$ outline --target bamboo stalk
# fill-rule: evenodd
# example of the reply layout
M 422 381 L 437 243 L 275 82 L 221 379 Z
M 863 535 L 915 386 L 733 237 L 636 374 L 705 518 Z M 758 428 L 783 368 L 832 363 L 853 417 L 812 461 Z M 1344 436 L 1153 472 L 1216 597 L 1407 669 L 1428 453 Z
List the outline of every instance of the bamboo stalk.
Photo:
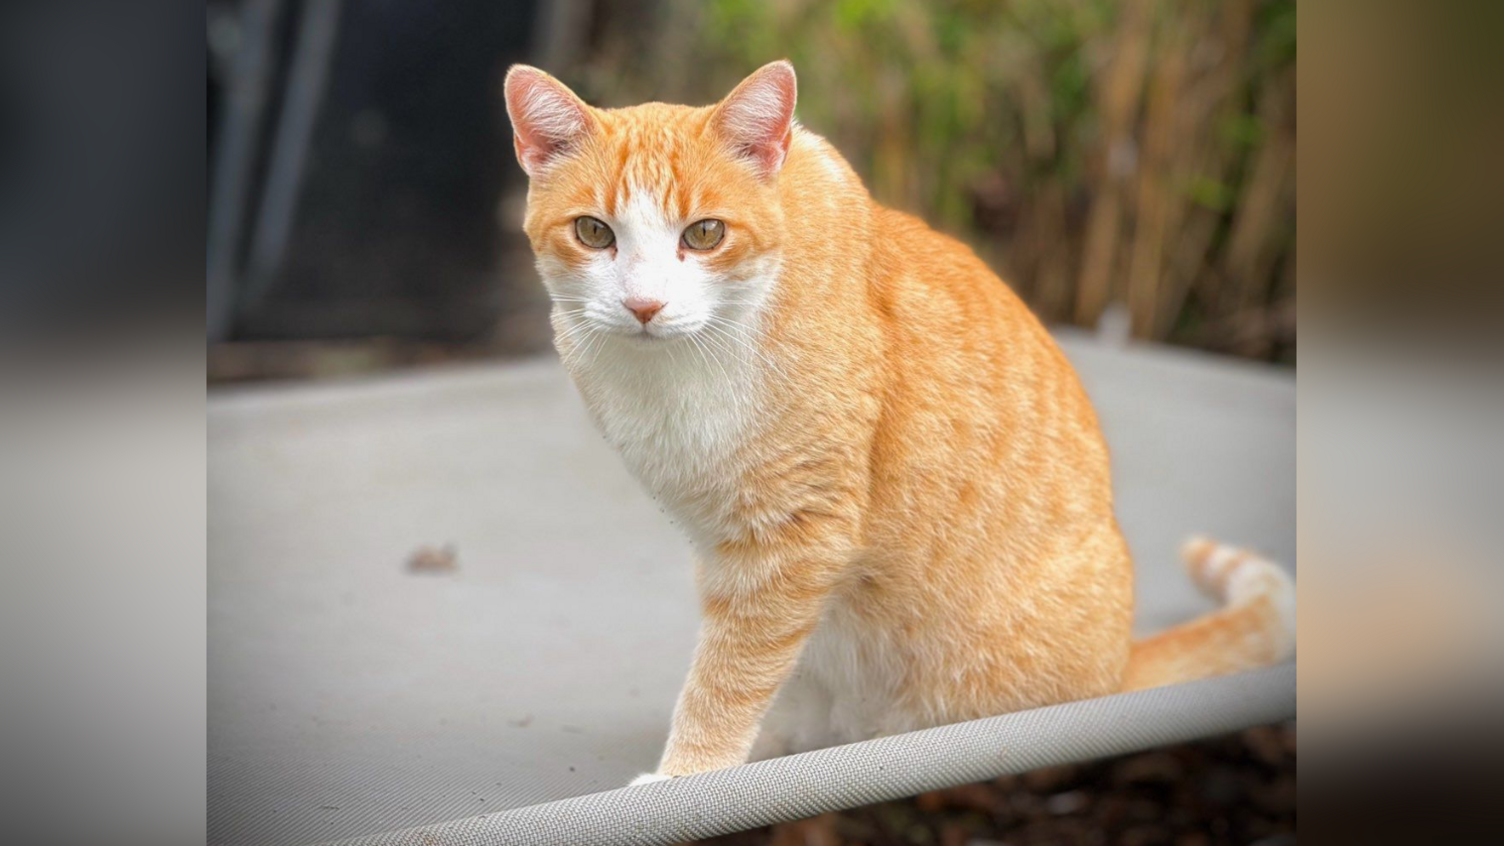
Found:
M 1102 73 L 1095 91 L 1104 129 L 1102 146 L 1096 152 L 1098 172 L 1101 180 L 1101 195 L 1093 205 L 1088 225 L 1075 313 L 1077 324 L 1093 325 L 1113 295 L 1113 278 L 1123 225 L 1122 217 L 1128 181 L 1136 169 L 1137 149 L 1132 130 L 1142 94 L 1144 73 L 1149 57 L 1153 4 L 1150 0 L 1129 0 L 1124 6 L 1112 59 Z

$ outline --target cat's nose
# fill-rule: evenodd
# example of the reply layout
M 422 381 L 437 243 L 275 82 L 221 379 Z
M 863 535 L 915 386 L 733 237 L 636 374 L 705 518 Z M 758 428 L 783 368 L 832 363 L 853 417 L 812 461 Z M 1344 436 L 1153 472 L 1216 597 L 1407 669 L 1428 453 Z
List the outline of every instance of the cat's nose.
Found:
M 624 307 L 633 313 L 642 324 L 647 324 L 655 315 L 661 311 L 665 304 L 660 301 L 635 297 L 629 297 L 623 301 Z

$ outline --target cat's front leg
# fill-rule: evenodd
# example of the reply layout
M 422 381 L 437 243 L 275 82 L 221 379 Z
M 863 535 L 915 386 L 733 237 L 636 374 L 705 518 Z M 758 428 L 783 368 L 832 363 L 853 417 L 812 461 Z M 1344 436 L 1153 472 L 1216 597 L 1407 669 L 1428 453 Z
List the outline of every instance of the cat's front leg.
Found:
M 841 526 L 824 524 L 821 518 L 800 513 L 773 530 L 762 532 L 754 539 L 719 545 L 716 556 L 700 566 L 700 586 L 703 616 L 701 633 L 691 670 L 676 707 L 670 736 L 657 775 L 673 777 L 745 763 L 768 705 L 791 672 L 806 641 L 816 625 L 837 573 L 849 558 L 850 538 Z

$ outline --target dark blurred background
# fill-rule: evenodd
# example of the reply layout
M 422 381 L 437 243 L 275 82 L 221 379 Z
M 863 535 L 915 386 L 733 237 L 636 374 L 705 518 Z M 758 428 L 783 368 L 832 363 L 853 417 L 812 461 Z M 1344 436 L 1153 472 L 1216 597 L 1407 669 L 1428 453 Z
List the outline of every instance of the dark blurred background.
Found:
M 1293 365 L 1295 358 L 1295 0 L 1013 0 L 1009 2 L 570 0 L 549 3 L 460 0 L 437 4 L 384 0 L 212 0 L 207 11 L 209 160 L 208 305 L 211 381 L 329 375 L 438 360 L 531 352 L 547 348 L 546 301 L 519 228 L 526 181 L 513 159 L 499 83 L 508 65 L 523 60 L 549 69 L 595 105 L 620 106 L 651 100 L 711 103 L 766 60 L 790 57 L 800 73 L 799 118 L 847 155 L 879 201 L 914 212 L 971 244 L 1049 323 L 1096 327 L 1106 314 L 1117 333 Z

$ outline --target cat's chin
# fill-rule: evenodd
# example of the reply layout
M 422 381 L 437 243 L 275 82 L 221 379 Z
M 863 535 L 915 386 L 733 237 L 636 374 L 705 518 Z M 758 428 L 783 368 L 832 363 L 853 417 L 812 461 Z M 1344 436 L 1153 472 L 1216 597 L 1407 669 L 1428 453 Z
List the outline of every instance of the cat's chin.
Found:
M 673 340 L 673 338 L 660 336 L 644 332 L 635 332 L 631 333 L 621 333 L 617 335 L 619 340 L 635 348 L 649 348 Z
M 691 328 L 674 327 L 655 331 L 645 329 L 641 331 L 627 333 L 623 334 L 627 340 L 639 345 L 648 346 L 670 343 L 683 340 L 697 332 L 699 327 Z

